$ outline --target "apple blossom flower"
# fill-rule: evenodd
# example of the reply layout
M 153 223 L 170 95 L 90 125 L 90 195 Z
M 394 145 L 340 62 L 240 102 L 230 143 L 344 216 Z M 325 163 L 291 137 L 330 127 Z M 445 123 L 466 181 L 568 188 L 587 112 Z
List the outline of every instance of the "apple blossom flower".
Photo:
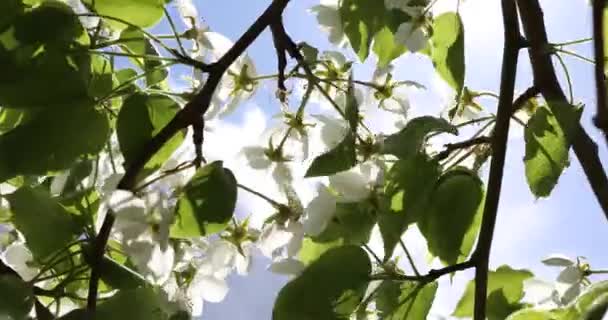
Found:
M 23 241 L 15 241 L 6 248 L 0 256 L 0 260 L 19 274 L 20 277 L 25 281 L 31 281 L 38 274 L 39 270 L 35 265 L 34 259 L 32 254 Z
M 320 0 L 320 5 L 314 6 L 308 11 L 316 15 L 316 18 L 322 31 L 328 34 L 330 42 L 335 45 L 341 47 L 346 44 L 347 40 L 343 30 L 339 9 L 339 0 Z

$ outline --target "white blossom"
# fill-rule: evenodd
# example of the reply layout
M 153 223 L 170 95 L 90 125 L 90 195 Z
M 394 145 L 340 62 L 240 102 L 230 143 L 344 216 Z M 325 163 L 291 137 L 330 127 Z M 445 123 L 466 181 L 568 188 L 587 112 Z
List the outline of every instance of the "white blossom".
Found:
M 426 45 L 428 41 L 428 36 L 425 30 L 421 26 L 416 23 L 412 22 L 405 22 L 400 25 L 395 33 L 395 42 L 403 45 L 411 52 L 417 52 L 423 49 Z
M 310 9 L 311 13 L 315 14 L 321 30 L 328 34 L 330 42 L 335 45 L 341 47 L 345 45 L 347 41 L 343 29 L 339 9 L 339 0 L 321 0 L 319 5 L 315 6 Z
M 336 206 L 336 197 L 328 189 L 325 185 L 319 183 L 317 187 L 317 196 L 311 200 L 305 210 L 305 215 L 303 223 L 304 230 L 307 235 L 316 236 L 320 234 L 326 227 L 335 212 Z
M 38 274 L 39 270 L 38 268 L 34 266 L 34 260 L 33 256 L 31 252 L 24 243 L 20 241 L 16 241 L 9 245 L 5 250 L 0 257 L 3 263 L 11 268 L 18 273 L 21 278 L 26 281 L 30 281 Z

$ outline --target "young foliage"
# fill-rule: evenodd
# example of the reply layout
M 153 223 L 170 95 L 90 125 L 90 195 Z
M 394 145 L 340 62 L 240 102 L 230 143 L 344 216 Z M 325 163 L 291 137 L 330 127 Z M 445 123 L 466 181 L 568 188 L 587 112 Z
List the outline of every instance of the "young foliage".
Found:
M 178 199 L 175 215 L 175 221 L 171 228 L 171 236 L 181 238 L 196 237 L 216 233 L 224 229 L 232 217 L 234 212 L 237 195 L 237 182 L 232 172 L 228 169 L 223 167 L 222 161 L 216 161 L 199 169 L 196 174 L 184 187 Z
M 411 320 L 426 319 L 434 300 L 438 287 L 437 282 L 426 283 L 408 282 L 396 282 L 390 281 L 383 281 L 379 286 L 375 301 L 381 319 L 392 320 Z
M 371 272 L 371 264 L 367 255 L 363 249 L 353 246 L 344 246 L 326 251 L 319 259 L 308 266 L 302 274 L 283 287 L 279 293 L 273 311 L 273 320 L 280 320 L 284 319 L 297 320 L 313 319 L 334 320 L 342 319 L 349 316 L 355 309 L 361 300 L 369 281 L 369 276 Z

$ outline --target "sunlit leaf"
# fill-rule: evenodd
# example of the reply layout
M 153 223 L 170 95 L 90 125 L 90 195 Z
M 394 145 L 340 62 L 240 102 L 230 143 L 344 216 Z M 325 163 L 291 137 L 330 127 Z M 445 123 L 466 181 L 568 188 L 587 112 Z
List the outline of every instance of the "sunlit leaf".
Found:
M 377 291 L 376 304 L 381 319 L 390 320 L 410 320 L 427 319 L 428 314 L 433 303 L 438 286 L 437 282 L 433 282 L 426 284 L 415 282 L 397 282 L 386 280 L 381 283 Z
M 443 80 L 445 80 L 459 95 L 464 85 L 465 73 L 465 57 L 464 34 L 464 28 L 459 13 L 449 12 L 436 17 L 433 24 L 433 35 L 431 39 L 431 57 L 435 68 Z
M 530 271 L 513 269 L 508 266 L 501 266 L 495 271 L 490 271 L 488 275 L 487 305 L 486 309 L 487 315 L 489 320 L 498 320 L 505 319 L 507 316 L 523 307 L 523 305 L 520 301 L 524 296 L 523 285 L 523 281 L 534 276 Z M 460 299 L 452 316 L 461 317 L 472 317 L 475 297 L 475 284 L 473 279 L 467 285 L 464 294 Z
M 381 152 L 384 154 L 391 154 L 403 159 L 408 157 L 417 155 L 422 149 L 426 140 L 428 135 L 432 133 L 446 133 L 457 134 L 457 128 L 444 119 L 427 116 L 424 116 L 410 120 L 405 127 L 400 131 L 385 138 Z
M 533 194 L 538 197 L 546 197 L 551 193 L 564 169 L 569 164 L 568 155 L 572 139 L 573 131 L 579 121 L 581 110 L 568 104 L 552 103 L 550 107 L 540 106 L 529 120 L 524 132 L 524 137 L 526 144 L 526 154 L 524 160 L 527 180 Z
M 386 209 L 381 212 L 378 219 L 378 223 L 383 240 L 385 253 L 384 260 L 388 260 L 392 255 L 393 251 L 399 240 L 409 224 L 416 222 L 424 214 L 424 210 L 431 195 L 436 182 L 440 174 L 439 164 L 424 154 L 418 154 L 404 160 L 400 160 L 395 163 L 386 176 L 386 186 L 385 191 L 389 204 Z
M 350 131 L 339 144 L 331 150 L 315 158 L 305 174 L 306 177 L 311 177 L 326 176 L 350 169 L 356 165 L 355 135 Z
M 371 269 L 371 264 L 365 250 L 355 246 L 345 246 L 328 250 L 317 260 L 308 266 L 302 274 L 282 288 L 275 303 L 272 320 L 306 320 L 310 319 L 335 320 L 347 318 L 355 309 L 360 302 L 367 286 Z
M 229 169 L 224 168 L 221 161 L 216 161 L 201 168 L 183 189 L 178 201 L 175 220 L 176 220 L 171 229 L 171 236 L 179 238 L 197 237 L 212 234 L 223 230 L 232 217 L 235 209 L 237 194 L 237 183 L 235 177 Z
M 146 144 L 170 122 L 180 109 L 179 105 L 171 98 L 161 95 L 134 94 L 125 100 L 118 117 L 117 124 L 117 135 L 121 151 L 125 159 L 125 167 L 128 167 L 141 153 L 146 148 Z M 160 168 L 162 165 L 182 143 L 185 135 L 183 131 L 180 131 L 170 139 L 163 146 L 145 165 L 143 173 L 140 178 Z
M 163 14 L 164 1 L 160 0 L 131 0 L 126 2 L 122 0 L 84 0 L 83 2 L 93 8 L 98 13 L 102 15 L 121 19 L 137 26 L 142 27 L 149 27 L 154 25 L 162 18 Z M 108 24 L 117 29 L 123 29 L 128 26 L 123 23 L 109 19 L 107 19 Z
M 484 193 L 483 183 L 476 174 L 464 169 L 448 171 L 439 179 L 432 192 L 427 209 L 418 221 L 418 226 L 427 241 L 430 252 L 441 259 L 446 265 L 453 264 L 468 256 L 475 240 L 480 226 L 483 207 Z
M 43 259 L 54 252 L 65 247 L 70 241 L 74 239 L 78 231 L 68 211 L 50 197 L 47 192 L 41 189 L 33 189 L 26 187 L 22 187 L 13 193 L 6 196 L 13 214 L 12 220 L 15 225 L 25 237 L 26 243 L 36 258 Z
M 18 175 L 23 174 L 45 174 L 49 171 L 68 169 L 79 157 L 94 155 L 101 151 L 109 135 L 109 125 L 107 117 L 92 107 L 71 109 L 47 110 L 37 113 L 33 119 L 0 136 L 0 182 Z

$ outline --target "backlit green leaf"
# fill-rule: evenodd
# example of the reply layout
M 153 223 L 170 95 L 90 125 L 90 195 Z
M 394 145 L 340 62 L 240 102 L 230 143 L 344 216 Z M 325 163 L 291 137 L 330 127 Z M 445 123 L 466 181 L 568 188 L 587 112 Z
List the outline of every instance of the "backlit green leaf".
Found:
M 83 108 L 67 109 L 63 108 L 58 110 L 46 109 L 36 114 L 34 118 L 10 131 L 0 135 L 0 182 L 20 174 L 45 174 L 49 171 L 68 169 L 79 157 L 94 155 L 101 151 L 109 135 L 109 125 L 107 117 L 102 113 L 92 108 Z
M 457 128 L 444 119 L 427 116 L 411 119 L 402 130 L 385 138 L 381 152 L 384 154 L 391 154 L 403 159 L 408 157 L 417 155 L 422 149 L 428 135 L 432 133 L 446 133 L 457 134 Z
M 524 159 L 527 181 L 533 194 L 538 197 L 547 197 L 551 193 L 564 169 L 569 164 L 568 155 L 572 139 L 573 132 L 580 119 L 581 110 L 568 104 L 552 103 L 550 107 L 540 106 L 529 120 L 524 132 L 524 137 L 526 144 L 526 153 Z
M 447 172 L 440 178 L 431 194 L 427 209 L 424 214 L 419 217 L 418 226 L 427 241 L 430 253 L 440 258 L 446 265 L 453 264 L 466 258 L 471 250 L 480 226 L 483 208 L 484 194 L 483 183 L 475 173 L 464 169 L 458 169 Z
M 201 168 L 184 188 L 181 195 L 178 200 L 176 212 L 176 220 L 171 229 L 171 236 L 179 238 L 197 237 L 216 233 L 223 230 L 232 217 L 234 212 L 237 195 L 237 183 L 235 177 L 229 169 L 224 168 L 221 161 L 216 161 Z
M 48 193 L 40 188 L 36 189 L 32 189 L 28 187 L 22 187 L 13 193 L 6 196 L 13 214 L 12 221 L 18 229 L 25 237 L 26 243 L 36 258 L 42 259 L 46 258 L 52 253 L 65 247 L 78 234 L 78 230 L 69 212 L 53 199 L 51 199 Z
M 501 266 L 495 271 L 490 271 L 488 275 L 487 315 L 489 320 L 502 320 L 512 313 L 523 307 L 520 301 L 524 296 L 523 285 L 524 280 L 530 278 L 534 275 L 527 270 L 521 270 L 513 269 L 508 266 Z M 475 297 L 475 284 L 473 279 L 468 283 L 463 295 L 459 301 L 453 315 L 457 317 L 472 317 Z
M 438 286 L 437 282 L 433 282 L 423 285 L 417 282 L 396 282 L 387 280 L 382 282 L 379 287 L 377 292 L 376 303 L 380 318 L 386 320 L 412 320 L 427 319 L 428 314 L 433 303 Z
M 139 156 L 146 145 L 156 134 L 170 122 L 180 109 L 179 105 L 175 101 L 168 97 L 161 95 L 148 95 L 141 93 L 130 96 L 125 100 L 118 117 L 117 124 L 117 135 L 121 151 L 125 159 L 125 167 L 128 167 Z M 163 146 L 146 164 L 143 172 L 140 178 L 160 168 L 165 161 L 169 159 L 173 152 L 180 146 L 184 139 L 185 133 L 180 131 L 170 139 Z
M 355 166 L 356 164 L 355 135 L 350 131 L 339 144 L 333 149 L 315 158 L 305 174 L 306 177 L 328 176 L 339 172 L 347 170 Z
M 464 34 L 464 28 L 459 13 L 449 12 L 436 17 L 433 24 L 433 35 L 431 39 L 431 58 L 436 70 L 439 74 L 457 93 L 459 95 L 464 85 L 465 73 L 465 57 Z
M 379 216 L 378 223 L 383 240 L 385 253 L 384 260 L 388 260 L 391 256 L 403 232 L 407 229 L 408 225 L 417 221 L 424 214 L 424 210 L 431 195 L 436 182 L 440 174 L 439 164 L 424 154 L 420 153 L 404 160 L 400 160 L 393 165 L 386 177 L 386 184 L 385 191 L 387 199 L 389 203 Z
M 121 19 L 137 26 L 142 27 L 149 27 L 154 25 L 162 18 L 163 14 L 164 0 L 131 0 L 127 1 L 119 0 L 84 0 L 83 2 L 87 5 L 92 7 L 96 12 L 102 15 Z M 117 29 L 123 29 L 127 27 L 125 24 L 111 19 L 106 19 L 108 24 Z
M 348 318 L 360 302 L 367 286 L 371 269 L 371 264 L 365 250 L 355 246 L 344 246 L 337 248 L 331 249 L 323 254 L 319 259 L 314 262 L 299 276 L 283 287 L 279 293 L 273 309 L 273 320 L 307 320 L 311 319 L 328 320 L 335 320 Z

